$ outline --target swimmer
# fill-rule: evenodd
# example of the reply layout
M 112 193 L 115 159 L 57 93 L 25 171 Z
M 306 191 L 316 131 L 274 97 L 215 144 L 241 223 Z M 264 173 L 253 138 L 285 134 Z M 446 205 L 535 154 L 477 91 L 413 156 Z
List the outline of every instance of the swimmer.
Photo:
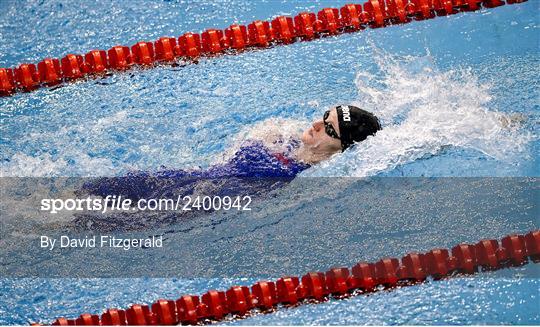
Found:
M 223 163 L 216 164 L 207 169 L 163 169 L 156 171 L 135 171 L 121 177 L 103 177 L 86 183 L 80 192 L 81 196 L 93 195 L 103 197 L 113 194 L 134 201 L 145 198 L 175 198 L 187 195 L 198 195 L 209 196 L 218 195 L 239 196 L 248 194 L 253 198 L 266 196 L 272 190 L 280 188 L 293 180 L 297 174 L 313 165 L 325 160 L 338 153 L 346 151 L 357 142 L 361 142 L 381 129 L 379 121 L 373 114 L 353 106 L 342 105 L 327 110 L 320 119 L 316 120 L 300 135 L 295 135 L 289 140 L 278 140 L 280 150 L 276 150 L 268 141 L 272 136 L 264 138 L 265 142 L 249 140 L 244 142 L 231 158 Z M 111 218 L 101 215 L 81 215 L 73 223 L 84 228 L 91 225 L 98 229 L 147 228 L 149 223 L 161 225 L 165 220 L 173 222 L 191 215 L 197 215 L 198 211 L 176 211 L 149 220 L 134 220 L 131 215 L 117 215 Z
M 301 137 L 302 145 L 299 150 L 297 155 L 298 159 L 308 164 L 314 164 L 327 159 L 336 153 L 344 151 L 356 142 L 361 142 L 371 135 L 375 135 L 377 131 L 381 129 L 380 124 L 376 116 L 369 112 L 354 106 L 348 105 L 338 106 L 325 112 L 322 119 L 314 121 L 310 128 L 304 131 Z
M 340 105 L 326 111 L 321 119 L 314 121 L 311 126 L 303 132 L 301 136 L 288 140 L 287 148 L 280 151 L 272 151 L 269 146 L 261 141 L 246 141 L 229 161 L 223 164 L 218 164 L 203 171 L 181 171 L 174 170 L 162 171 L 160 175 L 174 177 L 186 174 L 193 177 L 210 178 L 235 176 L 236 177 L 292 177 L 313 165 L 325 160 L 338 153 L 343 152 L 356 143 L 364 141 L 368 136 L 375 135 L 381 128 L 378 118 L 370 112 L 351 105 Z
M 238 177 L 294 178 L 297 174 L 313 165 L 325 160 L 338 153 L 345 151 L 356 143 L 364 141 L 368 137 L 376 134 L 381 128 L 379 121 L 374 114 L 351 105 L 340 105 L 326 111 L 321 118 L 313 122 L 311 126 L 295 138 L 288 140 L 284 151 L 272 151 L 269 146 L 261 141 L 247 141 L 233 154 L 232 158 L 223 163 L 213 165 L 207 169 L 195 169 L 191 170 L 177 169 L 163 169 L 152 172 L 144 171 L 129 172 L 125 177 L 101 178 L 86 185 L 85 189 L 92 194 L 102 196 L 110 194 L 120 195 L 134 200 L 141 198 L 152 196 L 154 192 L 169 193 L 173 194 L 178 192 L 180 188 L 186 188 L 181 193 L 191 193 L 196 186 L 192 183 L 186 183 L 186 179 L 192 180 Z

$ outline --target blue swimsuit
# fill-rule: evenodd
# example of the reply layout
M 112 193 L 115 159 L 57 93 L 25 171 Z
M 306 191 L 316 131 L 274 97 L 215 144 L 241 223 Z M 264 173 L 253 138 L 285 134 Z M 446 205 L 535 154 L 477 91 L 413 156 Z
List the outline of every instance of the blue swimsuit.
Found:
M 212 178 L 235 177 L 293 177 L 310 166 L 307 164 L 291 159 L 280 153 L 270 153 L 268 149 L 260 143 L 256 143 L 246 146 L 242 146 L 235 154 L 231 160 L 226 163 L 213 166 L 206 170 L 196 170 L 192 171 L 176 170 L 164 170 L 156 172 L 154 176 L 169 177 L 187 177 Z
M 198 181 L 212 179 L 219 179 L 227 184 L 217 190 L 212 187 L 212 194 L 233 195 L 245 193 L 246 188 L 252 191 L 264 192 L 272 179 L 275 184 L 275 180 L 290 181 L 299 173 L 309 167 L 309 165 L 290 158 L 280 153 L 272 153 L 260 141 L 241 147 L 235 154 L 232 159 L 225 163 L 213 166 L 206 170 L 192 170 L 166 169 L 153 172 L 142 171 L 132 172 L 122 177 L 100 178 L 84 185 L 84 189 L 92 194 L 98 195 L 103 197 L 107 195 L 120 195 L 136 200 L 147 197 L 162 197 L 183 194 L 191 194 L 196 186 Z M 297 143 L 291 146 L 296 147 Z

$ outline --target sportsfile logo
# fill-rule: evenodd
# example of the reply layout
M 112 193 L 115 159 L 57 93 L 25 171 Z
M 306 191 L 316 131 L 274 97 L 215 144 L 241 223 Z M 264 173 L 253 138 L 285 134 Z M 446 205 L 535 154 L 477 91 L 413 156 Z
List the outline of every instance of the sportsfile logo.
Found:
M 226 211 L 232 210 L 243 211 L 250 211 L 252 199 L 250 195 L 224 196 L 208 196 L 204 195 L 192 196 L 185 196 L 179 195 L 175 198 L 153 198 L 147 199 L 143 198 L 135 201 L 120 195 L 108 195 L 103 198 L 92 198 L 94 197 L 61 199 L 57 198 L 46 198 L 41 200 L 40 211 L 46 211 L 52 214 L 56 214 L 62 211 L 94 211 L 103 213 L 115 211 L 133 212 L 144 211 Z

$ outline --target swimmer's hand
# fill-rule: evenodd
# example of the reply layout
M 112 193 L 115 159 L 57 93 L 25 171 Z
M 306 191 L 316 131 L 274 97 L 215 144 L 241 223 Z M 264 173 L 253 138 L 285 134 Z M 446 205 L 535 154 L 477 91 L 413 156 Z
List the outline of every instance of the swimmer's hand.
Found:
M 502 115 L 499 117 L 499 121 L 502 127 L 506 129 L 513 130 L 515 130 L 521 127 L 526 120 L 527 116 L 521 113 L 512 113 L 514 114 Z

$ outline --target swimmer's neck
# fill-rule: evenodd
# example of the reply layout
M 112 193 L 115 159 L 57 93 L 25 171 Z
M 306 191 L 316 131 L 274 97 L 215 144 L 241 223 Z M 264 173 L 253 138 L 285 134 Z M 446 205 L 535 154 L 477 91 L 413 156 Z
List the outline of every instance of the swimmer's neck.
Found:
M 295 159 L 310 165 L 313 165 L 325 160 L 331 157 L 331 155 L 326 152 L 322 153 L 308 148 L 302 144 L 293 154 L 294 158 Z
M 298 137 L 292 137 L 286 141 L 280 136 L 277 140 L 273 140 L 273 142 L 266 140 L 271 145 L 277 143 L 282 144 L 284 143 L 289 145 L 288 149 L 284 151 L 280 150 L 276 151 L 292 159 L 302 162 L 306 164 L 313 165 L 325 160 L 329 159 L 334 153 L 330 153 L 326 151 L 322 151 L 315 148 L 306 146 L 301 140 L 301 135 L 298 135 Z M 267 142 L 263 142 L 263 146 L 264 144 Z

